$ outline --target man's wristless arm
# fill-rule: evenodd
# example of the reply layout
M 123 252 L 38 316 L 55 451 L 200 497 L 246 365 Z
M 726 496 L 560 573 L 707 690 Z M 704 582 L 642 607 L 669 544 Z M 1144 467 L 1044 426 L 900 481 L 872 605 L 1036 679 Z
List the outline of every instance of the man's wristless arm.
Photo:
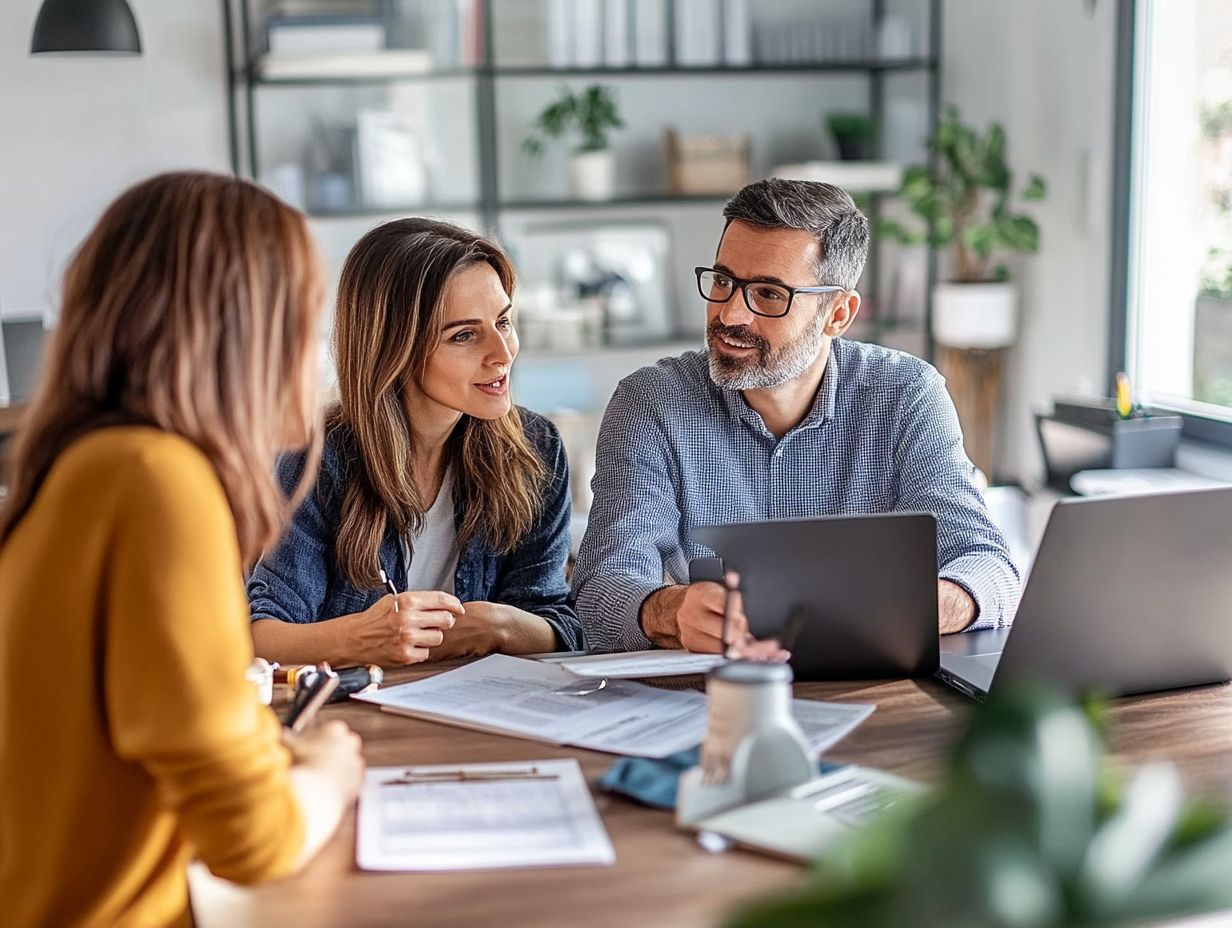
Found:
M 678 612 L 688 586 L 674 585 L 661 588 L 647 596 L 640 609 L 639 620 L 645 634 L 656 646 L 667 649 L 678 649 L 682 647 L 679 636 Z

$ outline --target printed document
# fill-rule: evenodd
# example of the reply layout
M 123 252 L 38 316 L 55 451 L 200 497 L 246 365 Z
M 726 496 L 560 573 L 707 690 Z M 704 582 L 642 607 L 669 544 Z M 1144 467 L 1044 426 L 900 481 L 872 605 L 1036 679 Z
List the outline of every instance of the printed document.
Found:
M 623 653 L 601 654 L 567 658 L 557 663 L 576 675 L 586 677 L 605 677 L 614 679 L 660 677 L 697 674 L 704 674 L 727 661 L 722 655 L 696 653 L 680 650 L 667 650 L 656 649 Z
M 660 758 L 701 744 L 706 731 L 706 698 L 703 692 L 659 689 L 631 681 L 580 678 L 559 666 L 502 655 L 492 655 L 467 665 L 418 681 L 356 695 L 352 698 L 377 704 L 388 711 L 464 727 L 623 755 Z M 793 711 L 813 751 L 823 751 L 851 731 L 875 709 L 872 705 L 793 700 Z
M 371 768 L 366 771 L 358 812 L 357 863 L 364 870 L 432 871 L 489 868 L 612 864 L 616 856 L 576 760 L 547 760 L 530 762 Z

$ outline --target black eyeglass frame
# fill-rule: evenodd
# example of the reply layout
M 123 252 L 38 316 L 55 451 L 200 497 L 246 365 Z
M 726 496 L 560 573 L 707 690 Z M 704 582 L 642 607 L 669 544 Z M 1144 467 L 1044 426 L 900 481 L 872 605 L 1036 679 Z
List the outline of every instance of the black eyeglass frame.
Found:
M 761 279 L 746 280 L 738 278 L 724 271 L 712 267 L 698 266 L 694 268 L 699 295 L 709 303 L 726 303 L 731 301 L 737 290 L 741 291 L 746 306 L 753 314 L 768 318 L 782 318 L 788 314 L 797 294 L 815 294 L 831 292 L 848 292 L 850 288 L 832 285 L 828 286 L 794 287 L 772 281 Z M 785 308 L 782 313 L 774 314 L 764 312 L 755 308 L 750 300 L 747 290 L 749 284 L 764 284 L 788 291 L 788 297 Z M 702 277 L 704 273 L 718 274 L 730 280 L 733 285 L 732 291 L 726 299 L 715 299 L 703 290 Z

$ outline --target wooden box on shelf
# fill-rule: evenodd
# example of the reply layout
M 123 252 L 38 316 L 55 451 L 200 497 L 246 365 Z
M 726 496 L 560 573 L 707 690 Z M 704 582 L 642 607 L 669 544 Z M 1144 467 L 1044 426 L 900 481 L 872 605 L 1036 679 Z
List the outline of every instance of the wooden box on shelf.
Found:
M 669 184 L 669 191 L 674 194 L 694 195 L 699 194 L 732 194 L 751 180 L 751 139 L 747 134 L 727 135 L 708 134 L 684 135 L 673 129 L 666 129 L 665 134 Z

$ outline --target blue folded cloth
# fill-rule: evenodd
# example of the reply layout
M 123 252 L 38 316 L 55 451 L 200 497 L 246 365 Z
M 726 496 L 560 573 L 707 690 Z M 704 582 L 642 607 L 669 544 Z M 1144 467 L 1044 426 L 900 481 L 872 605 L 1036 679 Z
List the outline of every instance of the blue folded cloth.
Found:
M 600 779 L 597 785 L 605 791 L 625 796 L 650 807 L 670 810 L 676 807 L 678 781 L 685 771 L 699 764 L 700 746 L 657 759 L 634 757 L 621 757 Z M 818 773 L 825 773 L 838 769 L 843 765 L 818 760 Z

